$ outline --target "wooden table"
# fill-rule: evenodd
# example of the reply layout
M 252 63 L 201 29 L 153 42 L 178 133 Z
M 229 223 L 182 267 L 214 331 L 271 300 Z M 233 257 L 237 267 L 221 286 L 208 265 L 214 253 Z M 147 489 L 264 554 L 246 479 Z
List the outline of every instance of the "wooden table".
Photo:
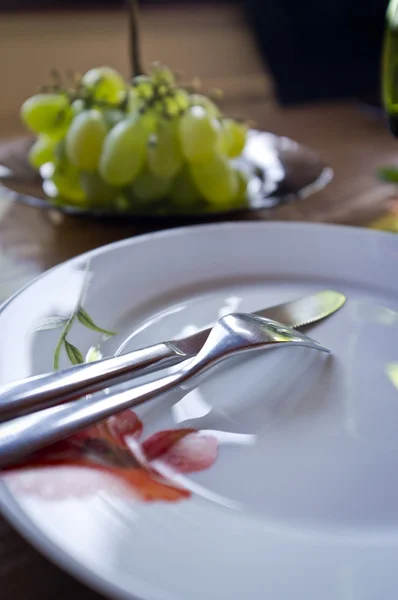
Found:
M 258 126 L 278 134 L 287 135 L 319 151 L 322 157 L 336 172 L 331 184 L 321 192 L 296 204 L 279 208 L 271 212 L 256 215 L 256 219 L 267 218 L 365 225 L 385 212 L 394 199 L 395 187 L 376 180 L 375 169 L 381 165 L 398 163 L 398 142 L 389 135 L 383 122 L 378 118 L 363 111 L 354 103 L 320 104 L 283 110 L 270 103 L 248 102 L 228 106 L 229 113 L 253 119 Z M 0 198 L 0 300 L 4 299 L 23 284 L 50 267 L 87 250 L 144 231 L 133 225 L 110 224 L 75 218 L 54 219 L 49 212 L 9 204 Z M 42 557 L 20 538 L 5 521 L 0 521 L 0 575 L 2 600 L 35 600 L 92 599 L 101 597 L 72 579 Z

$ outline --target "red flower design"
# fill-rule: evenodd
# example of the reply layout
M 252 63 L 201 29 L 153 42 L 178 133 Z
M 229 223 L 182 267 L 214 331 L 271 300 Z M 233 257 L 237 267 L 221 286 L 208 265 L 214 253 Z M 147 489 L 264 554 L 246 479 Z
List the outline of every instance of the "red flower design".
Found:
M 161 431 L 154 434 L 142 443 L 142 448 L 146 458 L 149 462 L 155 459 L 162 457 L 170 451 L 174 444 L 178 443 L 183 438 L 192 433 L 196 433 L 196 430 L 192 428 L 184 428 L 186 429 L 170 430 Z
M 218 441 L 212 436 L 203 434 L 191 428 L 162 431 L 154 434 L 140 444 L 139 440 L 143 431 L 143 424 L 134 412 L 127 410 L 81 432 L 65 440 L 52 445 L 34 454 L 26 461 L 6 470 L 9 474 L 11 485 L 20 491 L 47 497 L 61 497 L 73 495 L 86 495 L 102 489 L 109 489 L 110 478 L 124 485 L 115 487 L 120 494 L 122 488 L 141 501 L 175 501 L 190 497 L 190 492 L 167 479 L 162 473 L 162 464 L 172 468 L 176 473 L 191 473 L 209 468 L 217 459 Z M 59 468 L 92 469 L 100 476 L 88 478 L 70 478 L 67 485 L 61 485 L 59 480 L 51 476 L 54 468 Z M 36 471 L 27 484 L 21 474 Z M 11 476 L 13 471 L 20 471 L 18 477 Z M 49 494 L 50 487 L 55 489 Z
M 143 450 L 148 461 L 154 461 L 160 459 L 161 462 L 166 464 L 178 473 L 189 473 L 201 471 L 207 469 L 215 462 L 218 452 L 218 442 L 216 438 L 212 436 L 203 434 L 194 429 L 182 429 L 178 430 L 171 430 L 158 432 L 146 440 L 142 445 Z

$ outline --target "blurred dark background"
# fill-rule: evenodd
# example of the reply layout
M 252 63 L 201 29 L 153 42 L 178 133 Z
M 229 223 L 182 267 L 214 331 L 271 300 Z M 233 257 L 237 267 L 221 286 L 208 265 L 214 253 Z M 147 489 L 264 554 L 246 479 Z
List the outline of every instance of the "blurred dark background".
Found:
M 356 97 L 376 105 L 379 100 L 379 68 L 384 19 L 387 4 L 387 0 L 324 0 L 315 4 L 312 0 L 247 0 L 241 4 L 246 14 L 262 55 L 274 79 L 278 100 L 284 104 L 320 99 L 332 99 L 350 97 Z M 73 9 L 109 9 L 122 7 L 127 3 L 116 0 L 0 0 L 0 8 L 6 11 Z M 202 0 L 186 0 L 179 2 L 164 0 L 141 0 L 140 4 L 148 6 L 185 4 L 198 5 L 216 3 Z M 216 4 L 238 4 L 229 0 L 224 0 Z
M 385 13 L 387 6 L 387 0 L 325 0 L 317 3 L 310 0 L 249 0 L 244 3 L 257 39 L 277 84 L 278 96 L 282 102 L 292 102 L 326 98 L 331 99 L 352 96 L 356 96 L 376 104 L 379 100 L 380 60 Z

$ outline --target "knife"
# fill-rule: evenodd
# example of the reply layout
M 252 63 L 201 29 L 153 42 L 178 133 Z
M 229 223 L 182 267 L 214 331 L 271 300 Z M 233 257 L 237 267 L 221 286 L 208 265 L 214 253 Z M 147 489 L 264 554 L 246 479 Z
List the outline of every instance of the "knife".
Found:
M 0 418 L 11 418 L 29 413 L 33 407 L 38 410 L 76 399 L 86 394 L 97 392 L 110 384 L 115 384 L 127 379 L 175 365 L 196 355 L 206 341 L 212 328 L 207 328 L 184 338 L 164 342 L 96 362 L 76 366 L 52 373 L 31 377 L 8 384 L 0 388 Z M 269 318 L 290 327 L 297 328 L 316 322 L 332 314 L 342 307 L 346 300 L 344 294 L 331 290 L 323 290 L 312 295 L 258 311 L 253 315 Z

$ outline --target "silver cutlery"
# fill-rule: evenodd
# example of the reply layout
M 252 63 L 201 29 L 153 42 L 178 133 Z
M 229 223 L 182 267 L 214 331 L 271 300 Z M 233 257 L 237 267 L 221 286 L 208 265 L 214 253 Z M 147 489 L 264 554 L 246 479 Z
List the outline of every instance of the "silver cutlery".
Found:
M 195 356 L 202 347 L 209 335 L 211 327 L 187 337 L 158 344 L 92 363 L 77 366 L 47 374 L 22 379 L 0 387 L 0 419 L 23 415 L 39 408 L 45 408 L 97 392 L 109 385 L 147 373 L 173 366 Z M 345 295 L 332 290 L 323 290 L 312 295 L 258 311 L 254 315 L 268 318 L 293 328 L 302 327 L 328 317 L 342 307 L 345 301 Z
M 195 357 L 172 375 L 119 392 L 101 393 L 15 419 L 0 425 L 0 467 L 6 466 L 47 445 L 69 436 L 89 426 L 114 414 L 154 398 L 188 381 L 229 357 L 255 350 L 275 348 L 282 346 L 304 346 L 324 352 L 330 351 L 305 335 L 274 321 L 248 314 L 231 314 L 220 319 L 211 330 L 203 347 Z
M 81 397 L 86 394 L 97 392 L 109 385 L 147 373 L 178 364 L 196 355 L 208 338 L 211 327 L 187 337 L 153 345 L 118 356 L 87 364 L 77 366 L 52 373 L 30 377 L 0 387 L 0 418 L 9 418 L 26 414 L 39 408 L 45 408 Z M 302 327 L 320 320 L 332 314 L 342 307 L 345 301 L 345 296 L 337 291 L 323 290 L 312 295 L 261 310 L 253 314 L 257 316 L 269 318 L 294 328 Z

